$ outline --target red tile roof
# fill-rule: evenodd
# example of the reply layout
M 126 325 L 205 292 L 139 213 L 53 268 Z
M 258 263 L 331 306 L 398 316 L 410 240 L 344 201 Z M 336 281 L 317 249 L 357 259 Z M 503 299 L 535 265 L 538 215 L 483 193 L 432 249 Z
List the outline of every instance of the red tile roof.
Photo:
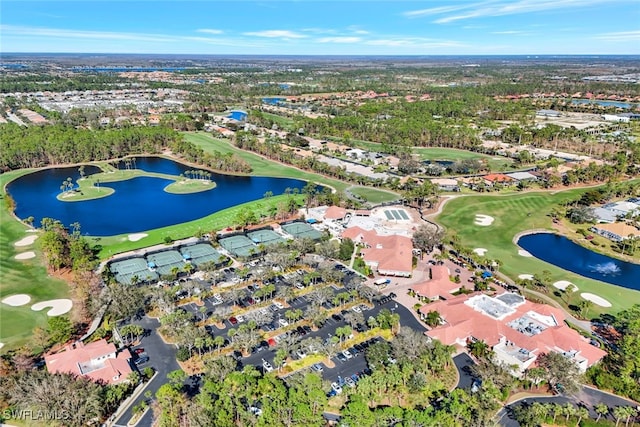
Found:
M 399 235 L 378 235 L 374 230 L 366 230 L 359 227 L 351 227 L 342 232 L 342 237 L 351 239 L 357 243 L 365 243 L 368 247 L 361 250 L 364 260 L 371 263 L 377 263 L 377 269 L 380 274 L 393 274 L 398 273 L 411 274 L 412 270 L 413 244 L 410 237 Z
M 336 206 L 330 206 L 326 211 L 324 215 L 325 219 L 342 219 L 346 216 L 347 212 L 345 208 L 340 207 Z
M 50 373 L 70 373 L 87 377 L 94 381 L 109 384 L 116 384 L 127 380 L 128 375 L 132 372 L 129 362 L 131 355 L 128 350 L 118 353 L 115 345 L 103 339 L 85 345 L 81 342 L 75 343 L 75 348 L 68 346 L 65 351 L 55 354 L 45 356 L 45 361 L 47 368 Z
M 420 296 L 435 300 L 440 297 L 446 299 L 451 297 L 451 293 L 459 289 L 462 286 L 451 281 L 449 277 L 449 271 L 447 267 L 443 265 L 431 266 L 431 280 L 425 281 L 413 286 L 412 289 Z
M 510 182 L 514 180 L 510 177 L 506 175 L 502 174 L 489 174 L 483 177 L 483 178 L 488 181 L 493 182 Z
M 512 306 L 513 310 L 500 320 L 475 309 L 466 303 L 472 298 L 483 294 L 477 292 L 469 295 L 460 295 L 444 301 L 440 300 L 423 306 L 419 310 L 425 315 L 430 311 L 437 311 L 446 323 L 436 327 L 427 332 L 429 336 L 449 345 L 463 342 L 470 338 L 481 340 L 493 347 L 505 339 L 519 347 L 528 350 L 536 355 L 552 351 L 576 351 L 587 360 L 589 367 L 604 357 L 606 352 L 592 345 L 576 331 L 566 326 L 564 322 L 565 316 L 561 310 L 548 305 L 534 303 L 526 300 L 520 305 Z M 553 323 L 537 334 L 527 335 L 510 326 L 509 323 L 526 315 L 533 316 L 539 315 L 546 318 L 553 319 Z

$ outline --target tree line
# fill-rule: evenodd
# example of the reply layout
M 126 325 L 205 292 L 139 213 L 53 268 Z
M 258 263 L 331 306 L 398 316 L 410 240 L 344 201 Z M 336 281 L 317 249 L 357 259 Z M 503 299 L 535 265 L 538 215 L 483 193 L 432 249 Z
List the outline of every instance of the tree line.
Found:
M 130 127 L 107 129 L 86 129 L 58 124 L 41 127 L 37 126 L 23 127 L 13 124 L 0 125 L 0 170 L 6 171 L 15 169 L 41 167 L 51 165 L 88 162 L 118 158 L 130 155 L 159 154 L 166 148 L 190 162 L 219 171 L 249 173 L 252 169 L 247 162 L 230 153 L 206 153 L 200 148 L 185 140 L 181 134 L 167 127 L 162 126 L 152 127 Z

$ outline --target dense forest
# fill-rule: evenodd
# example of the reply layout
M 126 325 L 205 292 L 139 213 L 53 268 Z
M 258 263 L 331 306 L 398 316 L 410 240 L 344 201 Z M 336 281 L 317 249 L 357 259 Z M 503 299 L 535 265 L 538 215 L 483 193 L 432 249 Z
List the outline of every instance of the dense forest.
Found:
M 79 129 L 70 126 L 60 125 L 23 127 L 13 124 L 0 125 L 0 169 L 4 171 L 25 168 L 41 167 L 50 165 L 69 164 L 112 159 L 134 154 L 158 154 L 167 149 L 189 161 L 219 171 L 249 173 L 252 168 L 243 160 L 230 154 L 208 153 L 188 142 L 177 132 L 167 127 L 129 127 L 110 129 Z

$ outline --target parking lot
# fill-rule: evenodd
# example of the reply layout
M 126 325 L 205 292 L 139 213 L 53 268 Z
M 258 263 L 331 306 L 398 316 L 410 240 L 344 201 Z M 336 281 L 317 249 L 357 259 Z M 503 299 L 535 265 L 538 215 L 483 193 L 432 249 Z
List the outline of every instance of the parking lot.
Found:
M 366 332 L 369 328 L 367 324 L 369 317 L 376 317 L 384 307 L 398 313 L 402 324 L 423 331 L 423 327 L 407 309 L 396 303 L 392 296 L 380 296 L 369 302 L 355 297 L 351 300 L 340 302 L 334 300 L 350 292 L 349 286 L 353 286 L 353 278 L 358 275 L 341 264 L 335 263 L 333 268 L 343 273 L 342 284 L 327 284 L 319 276 L 313 279 L 314 283 L 304 284 L 304 278 L 311 270 L 302 266 L 287 273 L 280 274 L 264 281 L 254 281 L 252 274 L 241 280 L 238 270 L 231 267 L 223 269 L 219 272 L 218 288 L 209 296 L 203 299 L 203 305 L 192 302 L 180 307 L 193 314 L 194 319 L 201 322 L 224 312 L 222 323 L 207 322 L 205 329 L 212 337 L 223 337 L 226 346 L 231 342 L 227 332 L 232 328 L 236 329 L 252 320 L 255 322 L 263 339 L 247 354 L 243 355 L 236 350 L 232 353 L 241 366 L 254 365 L 262 372 L 277 369 L 275 362 L 276 352 L 283 346 L 278 343 L 285 339 L 290 361 L 306 357 L 319 349 L 307 348 L 309 343 L 324 343 L 336 336 L 338 329 L 348 326 L 355 332 Z M 339 352 L 331 360 L 333 367 L 321 363 L 314 367 L 326 381 L 340 385 L 347 385 L 368 371 L 364 353 L 368 342 Z M 326 293 L 322 307 L 329 313 L 322 326 L 312 329 L 304 318 L 292 323 L 286 312 L 300 310 L 304 315 L 315 299 L 311 293 L 322 287 Z M 281 296 L 288 291 L 291 296 L 286 303 Z M 251 266 L 254 273 L 261 268 L 258 262 Z M 354 316 L 362 321 L 356 324 L 349 318 Z M 302 295 L 291 295 L 292 290 Z

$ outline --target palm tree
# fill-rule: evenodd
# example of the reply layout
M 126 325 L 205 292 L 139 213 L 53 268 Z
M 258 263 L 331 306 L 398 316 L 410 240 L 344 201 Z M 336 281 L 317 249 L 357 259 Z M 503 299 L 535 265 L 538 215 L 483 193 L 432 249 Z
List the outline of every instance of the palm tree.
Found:
M 625 406 L 616 406 L 613 410 L 613 414 L 616 420 L 616 422 L 615 426 L 617 427 L 620 421 L 627 416 L 627 412 L 625 408 Z
M 477 340 L 469 343 L 467 347 L 472 355 L 479 359 L 489 359 L 493 352 L 487 343 L 481 340 Z
M 594 409 L 597 415 L 596 424 L 600 419 L 604 414 L 606 416 L 609 412 L 610 410 L 608 406 L 604 403 L 596 403 L 598 404 L 594 405 Z
M 589 416 L 589 412 L 587 408 L 582 406 L 578 407 L 580 408 L 577 408 L 576 415 L 578 418 L 578 422 L 577 420 L 576 426 L 579 426 L 582 419 L 584 418 L 588 418 Z
M 563 412 L 565 416 L 565 421 L 569 422 L 568 421 L 569 417 L 570 417 L 576 414 L 576 409 L 572 403 L 566 403 L 563 407 Z
M 428 312 L 424 319 L 425 323 L 429 326 L 431 327 L 435 327 L 439 325 L 441 320 L 441 316 L 440 316 L 439 312 L 433 310 Z

